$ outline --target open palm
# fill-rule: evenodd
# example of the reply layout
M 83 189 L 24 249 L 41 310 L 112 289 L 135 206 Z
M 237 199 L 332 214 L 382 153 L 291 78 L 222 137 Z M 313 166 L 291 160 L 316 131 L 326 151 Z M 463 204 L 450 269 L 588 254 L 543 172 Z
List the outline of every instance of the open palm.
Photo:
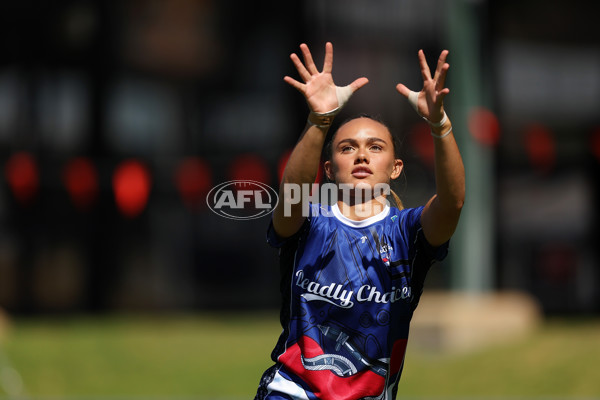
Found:
M 431 122 L 436 123 L 442 119 L 444 114 L 443 105 L 444 97 L 451 91 L 444 87 L 449 65 L 446 61 L 448 53 L 447 49 L 441 52 L 433 78 L 431 75 L 423 50 L 419 50 L 418 54 L 420 67 L 423 80 L 423 87 L 421 91 L 417 93 L 413 92 L 401 83 L 396 86 L 397 91 L 409 99 L 420 115 Z M 412 100 L 411 96 L 418 96 Z
M 352 94 L 363 86 L 368 83 L 368 79 L 364 77 L 359 78 L 346 87 L 339 87 L 334 83 L 332 75 L 333 57 L 333 47 L 331 43 L 327 41 L 326 45 L 323 69 L 320 73 L 315 64 L 307 44 L 301 44 L 300 47 L 304 61 L 304 64 L 294 52 L 290 57 L 298 72 L 303 83 L 288 76 L 284 76 L 284 80 L 303 94 L 309 106 L 310 110 L 316 113 L 326 113 L 342 107 Z

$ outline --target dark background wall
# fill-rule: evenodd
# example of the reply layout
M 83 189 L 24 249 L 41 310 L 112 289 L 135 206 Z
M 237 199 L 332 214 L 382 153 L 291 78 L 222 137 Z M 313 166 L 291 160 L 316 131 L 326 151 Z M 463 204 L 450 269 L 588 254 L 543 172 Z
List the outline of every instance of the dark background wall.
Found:
M 296 75 L 288 56 L 306 41 L 320 64 L 325 41 L 334 42 L 334 78 L 342 85 L 364 74 L 372 82 L 354 97 L 339 119 L 362 112 L 381 116 L 402 140 L 406 173 L 396 187 L 407 206 L 420 205 L 434 192 L 430 144 L 418 118 L 393 88 L 400 81 L 417 90 L 421 82 L 415 54 L 422 47 L 432 63 L 442 49 L 450 47 L 448 17 L 451 7 L 465 3 L 477 17 L 473 28 L 479 38 L 479 70 L 490 98 L 482 105 L 491 115 L 481 136 L 477 127 L 457 133 L 492 148 L 495 204 L 488 210 L 494 216 L 494 289 L 521 289 L 538 298 L 547 313 L 596 313 L 600 310 L 598 234 L 600 139 L 600 37 L 586 2 L 494 1 L 316 1 L 258 2 L 199 0 L 125 1 L 35 1 L 5 2 L 0 5 L 0 239 L 0 306 L 14 313 L 78 312 L 124 310 L 189 310 L 219 308 L 269 308 L 278 306 L 277 254 L 263 240 L 268 220 L 233 221 L 217 216 L 206 207 L 205 196 L 213 185 L 233 179 L 256 179 L 276 187 L 283 155 L 290 150 L 304 125 L 307 109 L 301 96 L 282 81 L 284 74 Z M 431 272 L 429 287 L 449 288 L 453 264 L 449 262 Z M 447 86 L 452 88 L 452 68 Z

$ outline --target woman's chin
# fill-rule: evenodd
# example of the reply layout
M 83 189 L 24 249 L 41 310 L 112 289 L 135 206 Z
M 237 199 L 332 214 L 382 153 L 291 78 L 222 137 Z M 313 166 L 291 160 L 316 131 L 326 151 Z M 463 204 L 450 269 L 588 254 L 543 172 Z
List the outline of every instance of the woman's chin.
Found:
M 355 190 L 371 190 L 373 189 L 373 185 L 372 184 L 366 181 L 360 181 L 356 183 L 355 184 Z
M 375 186 L 371 179 L 367 178 L 357 178 L 351 175 L 348 179 L 336 181 L 339 186 L 345 186 L 349 188 L 361 189 L 362 190 L 367 189 L 371 189 Z

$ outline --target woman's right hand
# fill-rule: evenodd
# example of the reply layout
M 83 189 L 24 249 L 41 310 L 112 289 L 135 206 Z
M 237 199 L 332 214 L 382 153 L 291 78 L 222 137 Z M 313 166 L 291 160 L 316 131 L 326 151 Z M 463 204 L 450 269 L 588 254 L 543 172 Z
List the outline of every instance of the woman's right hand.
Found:
M 311 111 L 317 113 L 326 113 L 341 107 L 346 103 L 352 94 L 363 86 L 368 83 L 368 79 L 364 77 L 359 78 L 346 87 L 337 87 L 332 79 L 333 47 L 331 43 L 327 41 L 324 62 L 322 73 L 318 71 L 307 44 L 301 44 L 300 47 L 304 60 L 304 64 L 294 52 L 290 57 L 304 83 L 298 81 L 288 76 L 284 76 L 284 81 L 291 85 L 303 94 Z

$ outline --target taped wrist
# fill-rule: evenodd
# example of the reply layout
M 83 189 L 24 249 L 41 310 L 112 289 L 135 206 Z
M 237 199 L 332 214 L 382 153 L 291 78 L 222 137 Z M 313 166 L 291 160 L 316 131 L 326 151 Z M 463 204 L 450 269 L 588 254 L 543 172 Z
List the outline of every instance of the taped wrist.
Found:
M 317 126 L 322 128 L 331 126 L 332 123 L 335 116 L 338 114 L 348 101 L 354 92 L 350 85 L 342 87 L 336 87 L 336 95 L 338 103 L 338 107 L 334 109 L 324 113 L 319 113 L 311 111 L 308 118 L 308 123 L 312 125 Z
M 430 135 L 437 139 L 442 139 L 447 136 L 452 132 L 452 126 L 450 126 L 450 128 L 445 132 L 439 135 L 435 134 L 432 130 Z
M 441 127 L 447 120 L 447 116 L 445 112 L 445 110 L 441 120 L 438 122 L 433 122 L 426 118 L 422 115 L 421 114 L 418 109 L 418 96 L 419 92 L 411 91 L 410 92 L 408 98 L 409 104 L 412 106 L 419 116 L 421 116 L 430 126 L 435 127 Z
M 340 87 L 336 87 L 336 95 L 338 102 L 338 109 L 342 109 L 348 101 L 354 92 L 350 85 L 346 85 L 348 86 Z
M 308 118 L 308 124 L 323 128 L 331 126 L 331 125 L 336 114 L 340 111 L 340 106 L 334 109 L 325 113 L 317 113 L 313 111 L 310 112 Z

